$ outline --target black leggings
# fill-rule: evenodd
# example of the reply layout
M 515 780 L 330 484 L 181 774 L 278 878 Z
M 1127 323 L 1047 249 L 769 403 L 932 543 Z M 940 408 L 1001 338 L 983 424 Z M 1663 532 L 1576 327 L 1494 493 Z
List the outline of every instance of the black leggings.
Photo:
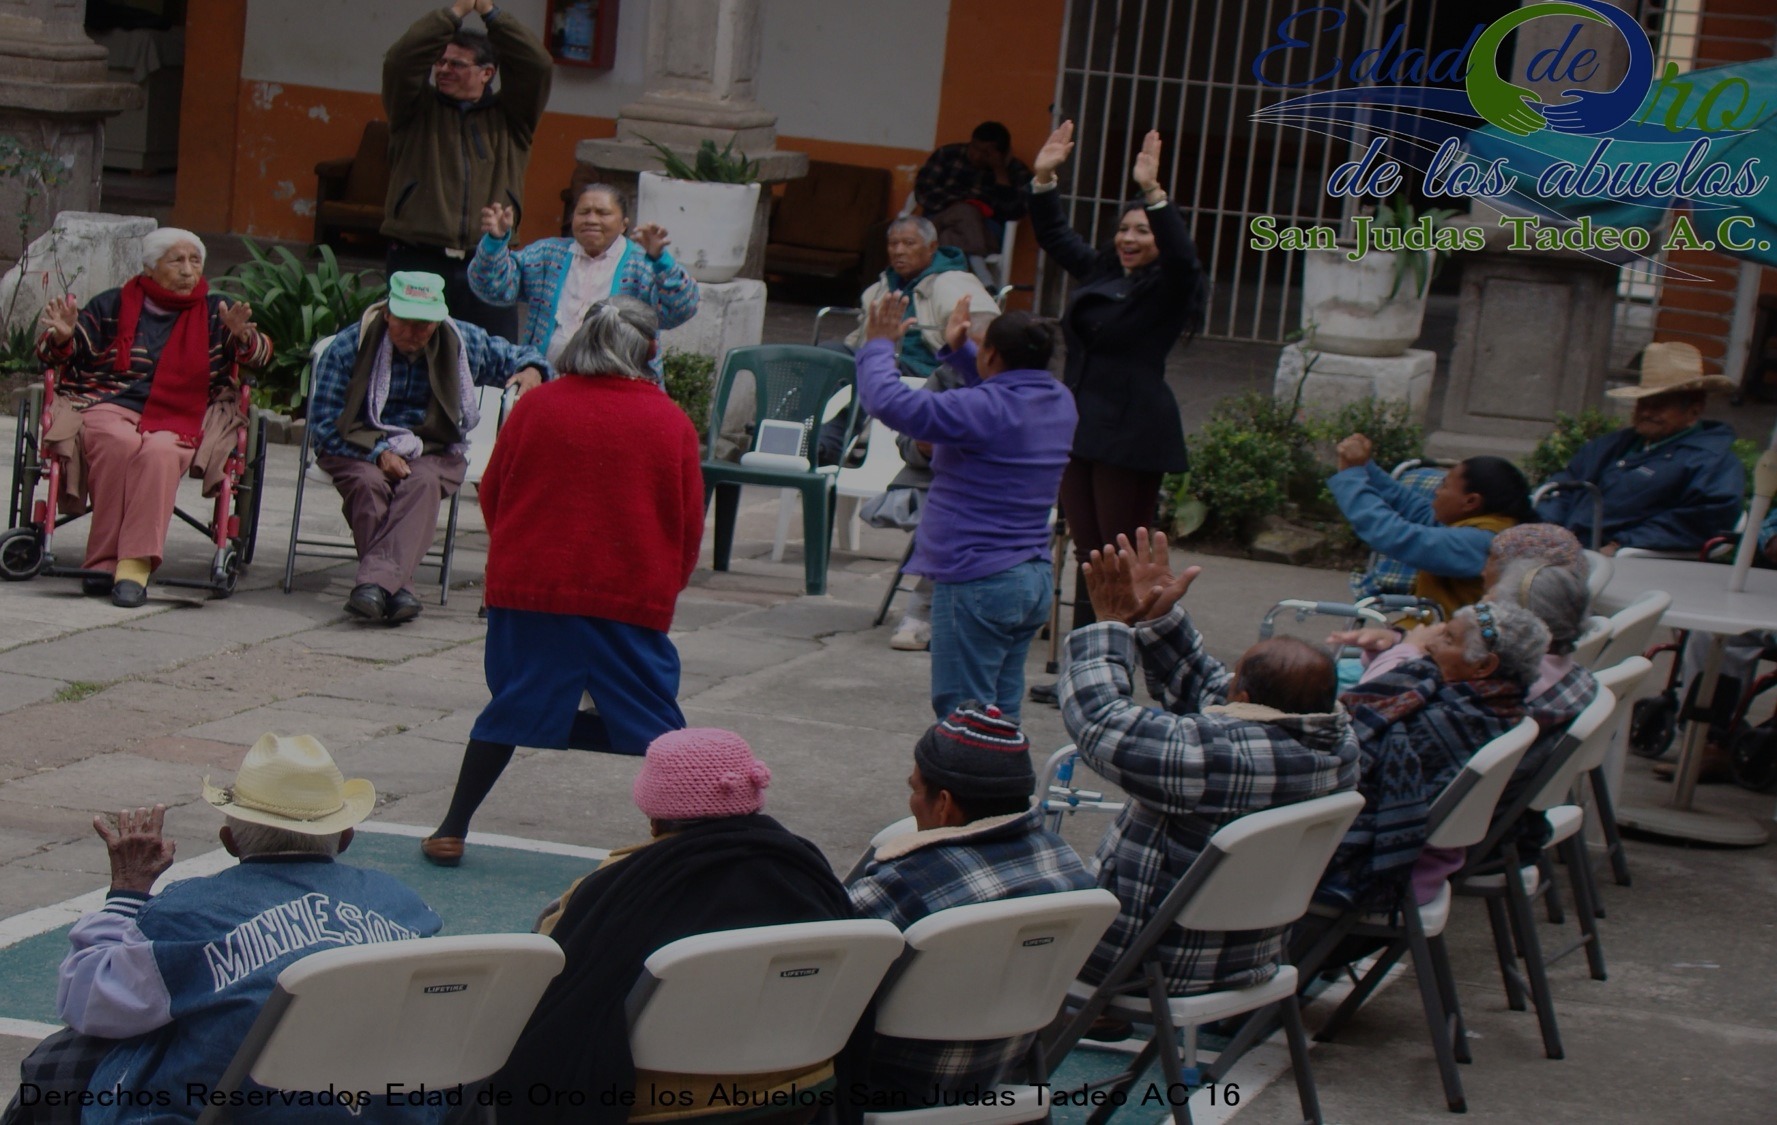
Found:
M 1137 528 L 1155 526 L 1158 512 L 1157 504 L 1163 473 L 1138 471 L 1070 457 L 1060 487 L 1060 505 L 1071 535 L 1077 564 L 1087 561 L 1092 550 L 1115 543 L 1117 534 L 1127 535 L 1133 540 Z M 1078 628 L 1095 621 L 1081 578 L 1077 572 L 1073 627 Z

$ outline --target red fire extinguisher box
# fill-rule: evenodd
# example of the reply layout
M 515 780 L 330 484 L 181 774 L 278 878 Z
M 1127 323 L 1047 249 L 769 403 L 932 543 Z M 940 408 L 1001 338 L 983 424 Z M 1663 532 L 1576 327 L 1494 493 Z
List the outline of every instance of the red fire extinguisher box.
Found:
M 545 19 L 545 41 L 552 58 L 559 65 L 608 70 L 613 67 L 616 53 L 620 0 L 548 0 Z

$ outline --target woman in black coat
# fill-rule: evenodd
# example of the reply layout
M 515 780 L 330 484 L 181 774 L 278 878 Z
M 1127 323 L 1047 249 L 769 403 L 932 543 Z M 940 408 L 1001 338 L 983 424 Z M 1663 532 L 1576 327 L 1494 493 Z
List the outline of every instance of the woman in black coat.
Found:
M 1054 173 L 1072 152 L 1074 127 L 1070 120 L 1054 131 L 1035 159 L 1028 212 L 1041 248 L 1077 281 L 1062 320 L 1067 355 L 1063 382 L 1075 393 L 1079 420 L 1059 500 L 1073 539 L 1077 562 L 1085 562 L 1091 550 L 1154 522 L 1162 475 L 1187 469 L 1187 457 L 1177 401 L 1165 381 L 1165 358 L 1189 325 L 1200 273 L 1195 247 L 1184 220 L 1157 181 L 1162 140 L 1156 130 L 1148 133 L 1130 172 L 1142 195 L 1126 206 L 1111 244 L 1096 249 L 1067 226 Z M 1075 628 L 1093 621 L 1090 603 L 1083 596 L 1075 599 Z

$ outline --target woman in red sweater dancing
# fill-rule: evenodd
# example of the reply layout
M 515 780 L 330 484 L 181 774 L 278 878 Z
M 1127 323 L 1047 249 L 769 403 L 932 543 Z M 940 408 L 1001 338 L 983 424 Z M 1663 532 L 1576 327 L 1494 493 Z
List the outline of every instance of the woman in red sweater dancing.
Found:
M 698 558 L 704 521 L 704 495 L 697 436 L 691 422 L 653 380 L 650 361 L 657 349 L 658 318 L 651 307 L 630 297 L 614 297 L 593 305 L 556 365 L 565 376 L 525 395 L 506 422 L 480 486 L 480 502 L 491 539 L 486 574 L 487 633 L 485 667 L 492 698 L 471 732 L 449 810 L 439 828 L 420 845 L 427 860 L 449 867 L 460 863 L 470 820 L 518 746 L 593 749 L 640 755 L 656 736 L 686 726 L 677 702 L 680 658 L 668 635 L 678 594 L 685 588 Z M 597 715 L 578 713 L 582 690 L 593 698 Z

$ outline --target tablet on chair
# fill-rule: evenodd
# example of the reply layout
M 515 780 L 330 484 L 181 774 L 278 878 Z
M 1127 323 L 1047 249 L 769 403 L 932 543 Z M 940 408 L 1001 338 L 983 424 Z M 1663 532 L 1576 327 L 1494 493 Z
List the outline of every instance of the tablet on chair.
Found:
M 744 466 L 790 470 L 808 470 L 808 460 L 803 448 L 806 431 L 802 423 L 768 419 L 760 422 L 752 450 L 743 454 L 740 461 Z

